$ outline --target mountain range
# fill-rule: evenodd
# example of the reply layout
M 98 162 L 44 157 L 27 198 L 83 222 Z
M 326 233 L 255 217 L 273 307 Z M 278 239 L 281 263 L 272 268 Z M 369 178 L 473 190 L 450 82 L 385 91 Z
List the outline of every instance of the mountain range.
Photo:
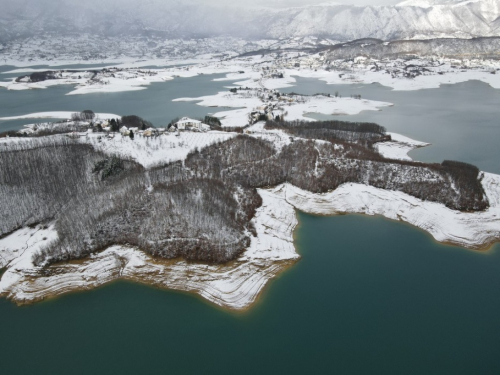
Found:
M 342 41 L 364 38 L 376 38 L 384 40 L 411 39 L 425 39 L 445 37 L 464 38 L 500 35 L 500 0 L 472 0 L 468 1 L 446 0 L 409 0 L 395 5 L 375 6 L 358 6 L 333 3 L 289 8 L 274 8 L 222 5 L 218 3 L 209 3 L 198 0 L 145 0 L 141 1 L 123 0 L 91 0 L 77 3 L 73 0 L 0 0 L 0 41 L 4 42 L 18 38 L 29 37 L 48 32 L 55 32 L 59 34 L 92 33 L 107 37 L 123 35 L 147 35 L 158 34 L 168 37 L 179 37 L 190 38 L 226 35 L 249 38 L 289 38 L 307 36 L 320 36 Z

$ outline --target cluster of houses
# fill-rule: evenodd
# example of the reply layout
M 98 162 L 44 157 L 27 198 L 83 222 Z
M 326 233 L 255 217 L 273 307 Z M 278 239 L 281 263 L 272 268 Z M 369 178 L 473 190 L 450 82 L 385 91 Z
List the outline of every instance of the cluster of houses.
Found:
M 123 126 L 118 130 L 122 136 L 130 136 L 132 132 L 134 135 L 138 135 L 148 137 L 158 136 L 165 133 L 177 133 L 177 135 L 179 131 L 186 131 L 201 132 L 210 130 L 210 126 L 206 124 L 199 120 L 192 119 L 187 117 L 184 117 L 172 124 L 167 127 L 161 128 L 163 127 L 141 129 L 137 127 L 131 127 Z M 111 131 L 111 122 L 107 120 L 97 124 L 101 126 L 104 131 L 109 132 Z
M 270 120 L 279 121 L 283 121 L 286 114 L 285 107 L 294 103 L 303 102 L 306 100 L 303 96 L 294 94 L 281 94 L 276 90 L 271 90 L 263 88 L 261 89 L 257 89 L 259 98 L 263 101 L 262 105 L 255 108 L 253 110 L 249 115 L 249 123 L 253 124 L 259 121 L 265 121 Z
M 284 112 L 283 108 L 276 103 L 269 102 L 261 106 L 257 107 L 250 113 L 249 118 L 249 124 L 253 124 L 259 121 L 265 121 L 269 120 L 282 121 L 284 118 Z
M 262 78 L 273 79 L 279 79 L 284 78 L 284 74 L 283 72 L 273 68 L 267 67 L 263 67 L 262 70 Z

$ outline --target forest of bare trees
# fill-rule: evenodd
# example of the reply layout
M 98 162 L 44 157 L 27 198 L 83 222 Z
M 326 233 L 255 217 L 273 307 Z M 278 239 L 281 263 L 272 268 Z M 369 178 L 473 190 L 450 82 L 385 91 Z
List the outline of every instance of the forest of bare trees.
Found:
M 251 221 L 262 202 L 256 189 L 270 187 L 286 182 L 315 193 L 331 191 L 344 183 L 351 182 L 404 192 L 424 200 L 442 203 L 453 210 L 472 211 L 483 210 L 489 206 L 480 182 L 480 171 L 469 164 L 451 161 L 435 164 L 385 159 L 370 146 L 385 136 L 385 129 L 375 124 L 364 124 L 329 121 L 312 123 L 292 122 L 268 122 L 265 127 L 284 130 L 296 139 L 278 151 L 271 142 L 243 134 L 231 139 L 191 152 L 184 161 L 170 163 L 147 170 L 133 161 L 95 151 L 91 146 L 79 144 L 66 137 L 42 137 L 27 139 L 20 143 L 3 143 L 0 152 L 0 237 L 24 226 L 55 221 L 58 239 L 38 252 L 33 259 L 37 265 L 82 258 L 114 244 L 125 244 L 136 246 L 154 256 L 169 258 L 182 257 L 186 259 L 219 263 L 234 259 L 249 245 L 251 236 L 256 233 Z

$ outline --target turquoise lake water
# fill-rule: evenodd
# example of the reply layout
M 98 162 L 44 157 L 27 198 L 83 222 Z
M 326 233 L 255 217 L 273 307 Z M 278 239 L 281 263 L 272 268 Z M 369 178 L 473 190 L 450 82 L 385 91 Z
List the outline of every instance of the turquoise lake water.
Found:
M 500 245 L 485 254 L 438 244 L 427 234 L 408 225 L 379 218 L 356 215 L 320 217 L 299 213 L 300 226 L 296 231 L 296 246 L 303 259 L 270 283 L 255 306 L 246 313 L 233 313 L 222 310 L 191 294 L 162 290 L 128 282 L 116 282 L 92 291 L 75 293 L 30 306 L 20 307 L 0 298 L 0 370 L 6 374 L 361 374 L 399 375 L 404 374 L 500 374 Z M 422 126 L 427 127 L 433 112 L 441 125 L 422 131 L 413 128 L 412 121 L 401 125 L 390 116 L 404 116 L 399 111 L 410 93 L 394 92 L 380 86 L 371 97 L 357 86 L 351 89 L 369 99 L 397 102 L 396 106 L 380 112 L 365 112 L 353 118 L 379 122 L 387 128 L 435 144 L 417 154 L 420 159 L 454 158 L 471 162 L 477 160 L 483 169 L 498 173 L 499 148 L 485 147 L 498 140 L 498 109 L 492 103 L 476 109 L 468 103 L 458 101 L 460 97 L 496 97 L 497 92 L 481 84 L 471 82 L 436 90 L 424 90 L 422 98 L 441 92 L 456 99 L 453 105 L 436 112 L 438 106 L 417 97 L 406 107 L 421 106 Z M 21 101 L 16 108 L 9 108 L 3 100 L 17 93 L 0 90 L 0 116 L 16 111 L 20 114 L 48 110 L 77 110 L 89 108 L 95 111 L 137 113 L 154 122 L 164 118 L 170 97 L 206 95 L 229 83 L 214 83 L 205 75 L 173 91 L 172 82 L 150 86 L 147 90 L 132 93 L 83 95 L 63 97 L 69 86 L 20 93 L 31 97 L 29 104 L 40 109 L 26 108 Z M 447 122 L 444 110 L 452 117 L 457 108 L 470 108 L 473 117 L 491 116 L 476 130 L 483 143 L 471 143 L 467 119 L 460 115 Z M 320 82 L 301 82 L 297 91 L 327 92 Z M 456 136 L 442 136 L 440 126 L 450 126 L 460 120 Z M 442 147 L 455 153 L 451 155 L 432 150 Z M 208 109 L 187 103 L 186 111 L 193 108 Z M 461 145 L 467 143 L 472 147 L 465 150 Z M 345 85 L 341 95 L 349 95 Z M 382 92 L 386 92 L 386 97 L 375 96 Z
M 354 215 L 325 218 L 299 214 L 301 225 L 297 232 L 297 245 L 303 259 L 270 284 L 255 307 L 244 314 L 227 313 L 189 294 L 161 290 L 126 282 L 118 282 L 93 291 L 70 294 L 54 300 L 20 308 L 5 300 L 0 300 L 0 346 L 2 372 L 8 374 L 153 374 L 162 373 L 185 374 L 385 374 L 465 374 L 500 374 L 498 351 L 500 347 L 500 253 L 498 248 L 489 254 L 480 254 L 458 248 L 438 245 L 426 234 L 407 225 L 382 219 Z

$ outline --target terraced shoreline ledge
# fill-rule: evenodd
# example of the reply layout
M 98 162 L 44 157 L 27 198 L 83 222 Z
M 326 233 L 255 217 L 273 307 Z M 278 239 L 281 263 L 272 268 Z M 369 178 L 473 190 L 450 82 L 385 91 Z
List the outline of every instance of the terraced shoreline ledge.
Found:
M 31 303 L 72 291 L 91 289 L 117 279 L 126 279 L 165 288 L 197 293 L 208 300 L 223 307 L 238 310 L 246 309 L 254 302 L 268 281 L 297 261 L 300 257 L 296 252 L 293 245 L 293 231 L 297 223 L 293 206 L 285 202 L 284 196 L 277 191 L 259 190 L 264 202 L 253 219 L 258 236 L 252 238 L 251 244 L 241 257 L 234 261 L 221 265 L 200 264 L 181 260 L 166 260 L 155 258 L 135 248 L 122 246 L 113 246 L 84 260 L 52 265 L 46 268 L 35 267 L 31 261 L 31 256 L 44 243 L 43 238 L 56 237 L 58 233 L 51 227 L 19 230 L 0 241 L 1 266 L 9 265 L 0 282 L 0 294 L 19 304 Z

